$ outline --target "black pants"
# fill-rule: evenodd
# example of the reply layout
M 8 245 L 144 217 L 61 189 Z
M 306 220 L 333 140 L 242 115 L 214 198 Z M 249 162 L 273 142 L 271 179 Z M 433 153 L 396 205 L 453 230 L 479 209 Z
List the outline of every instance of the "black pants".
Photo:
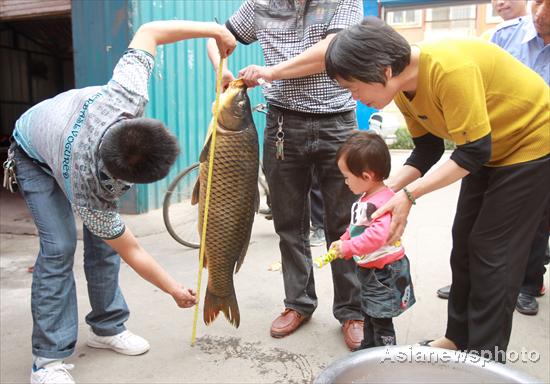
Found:
M 452 283 L 448 305 L 448 320 L 446 337 L 453 341 L 460 350 L 476 351 L 490 358 L 504 362 L 505 355 L 495 351 L 506 351 L 511 333 L 513 312 L 526 267 L 536 229 L 542 219 L 543 209 L 548 203 L 550 184 L 550 156 L 541 159 L 506 167 L 483 167 L 479 172 L 469 175 L 463 179 L 453 226 L 453 247 L 451 255 Z
M 532 245 L 524 278 L 520 291 L 522 293 L 533 296 L 538 296 L 543 285 L 543 278 L 546 271 L 545 264 L 548 264 L 548 245 L 550 221 L 550 203 L 547 204 L 544 216 L 536 231 L 535 237 Z
M 312 184 L 310 192 L 311 216 L 311 223 L 313 228 L 324 228 L 324 221 L 323 217 L 324 213 L 322 195 L 317 177 L 314 172 L 312 179 Z
M 396 337 L 394 328 L 392 318 L 374 318 L 364 313 L 364 337 L 359 348 L 357 349 L 365 349 L 373 347 L 391 345 L 396 345 Z
M 313 175 L 315 171 L 324 204 L 324 212 L 329 219 L 325 224 L 325 233 L 328 244 L 338 239 L 350 223 L 350 207 L 357 198 L 349 189 L 334 160 L 338 149 L 357 127 L 355 112 L 351 111 L 332 115 L 307 115 L 270 106 L 266 121 L 266 128 L 264 134 L 264 145 L 263 162 L 271 196 L 274 227 L 279 236 L 285 296 L 284 305 L 304 315 L 311 315 L 318 305 L 309 239 L 310 229 L 310 201 L 309 197 Z M 356 273 L 355 261 L 339 259 L 330 263 L 333 283 L 333 316 L 342 323 L 347 320 L 357 320 L 362 318 L 360 286 Z M 279 119 L 282 119 L 282 127 L 284 134 L 284 159 L 276 157 L 276 145 Z

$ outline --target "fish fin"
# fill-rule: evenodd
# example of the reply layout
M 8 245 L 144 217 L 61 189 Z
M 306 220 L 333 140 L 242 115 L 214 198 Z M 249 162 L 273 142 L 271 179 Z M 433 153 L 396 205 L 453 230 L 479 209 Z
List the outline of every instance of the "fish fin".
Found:
M 240 255 L 236 263 L 235 268 L 235 273 L 237 273 L 242 265 L 244 261 L 248 248 L 250 241 L 252 229 L 252 224 L 250 230 L 251 231 L 249 231 L 242 250 Z M 252 222 L 254 217 L 254 213 L 252 213 Z
M 198 177 L 192 192 L 191 203 L 192 205 L 196 205 L 199 201 L 200 197 L 200 177 Z
M 208 158 L 210 145 L 211 145 L 212 131 L 213 130 L 209 129 L 208 134 L 205 140 L 205 143 L 202 150 L 199 158 L 201 163 L 206 162 Z
M 216 319 L 220 311 L 222 311 L 229 322 L 237 328 L 240 326 L 240 314 L 234 290 L 229 296 L 219 297 L 209 292 L 207 287 L 204 304 L 203 315 L 205 324 L 208 325 Z
M 242 265 L 244 261 L 244 259 L 246 255 L 250 239 L 250 234 L 246 242 L 246 246 L 244 246 L 242 252 L 237 261 L 235 268 L 235 273 L 237 273 Z

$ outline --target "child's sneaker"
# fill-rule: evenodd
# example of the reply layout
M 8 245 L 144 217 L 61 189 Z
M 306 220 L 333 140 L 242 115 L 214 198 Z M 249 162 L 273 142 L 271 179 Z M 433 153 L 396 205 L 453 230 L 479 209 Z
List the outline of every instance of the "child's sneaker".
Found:
M 150 345 L 145 339 L 126 330 L 114 336 L 105 336 L 105 337 L 96 335 L 91 329 L 87 344 L 89 347 L 96 348 L 110 349 L 119 353 L 127 355 L 139 355 L 145 353 L 150 349 Z
M 70 364 L 64 364 L 62 360 L 60 360 L 47 364 L 40 368 L 33 367 L 30 378 L 30 384 L 74 384 L 75 382 L 73 378 L 68 371 L 74 368 L 74 365 Z

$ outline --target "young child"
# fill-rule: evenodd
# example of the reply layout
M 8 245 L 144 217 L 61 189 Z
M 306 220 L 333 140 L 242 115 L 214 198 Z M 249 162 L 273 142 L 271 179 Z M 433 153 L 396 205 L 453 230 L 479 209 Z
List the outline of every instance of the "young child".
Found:
M 357 272 L 361 287 L 361 302 L 364 319 L 364 339 L 358 349 L 364 349 L 372 347 L 397 344 L 392 318 L 399 315 L 415 303 L 415 299 L 410 274 L 409 261 L 400 242 L 385 245 L 389 232 L 391 215 L 387 214 L 373 220 L 370 215 L 390 199 L 395 194 L 383 182 L 390 174 L 391 162 L 388 147 L 379 135 L 363 131 L 354 134 L 340 147 L 336 155 L 338 166 L 345 179 L 346 183 L 352 192 L 362 196 L 352 205 L 350 225 L 339 241 L 332 242 L 330 249 L 340 258 L 349 259 L 353 257 L 357 264 Z

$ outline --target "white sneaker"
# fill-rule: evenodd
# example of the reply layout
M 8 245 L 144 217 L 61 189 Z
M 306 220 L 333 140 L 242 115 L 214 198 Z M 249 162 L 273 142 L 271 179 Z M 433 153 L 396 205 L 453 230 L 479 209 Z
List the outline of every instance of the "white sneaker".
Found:
M 73 378 L 68 371 L 74 368 L 74 365 L 70 364 L 64 364 L 63 361 L 55 361 L 35 370 L 34 367 L 31 373 L 30 380 L 30 384 L 74 384 L 75 382 Z
M 107 336 L 105 337 L 96 335 L 91 329 L 87 344 L 88 346 L 94 348 L 110 349 L 119 353 L 127 355 L 139 355 L 147 352 L 150 348 L 149 342 L 143 338 L 134 334 L 128 330 L 123 331 L 123 332 L 113 336 Z

